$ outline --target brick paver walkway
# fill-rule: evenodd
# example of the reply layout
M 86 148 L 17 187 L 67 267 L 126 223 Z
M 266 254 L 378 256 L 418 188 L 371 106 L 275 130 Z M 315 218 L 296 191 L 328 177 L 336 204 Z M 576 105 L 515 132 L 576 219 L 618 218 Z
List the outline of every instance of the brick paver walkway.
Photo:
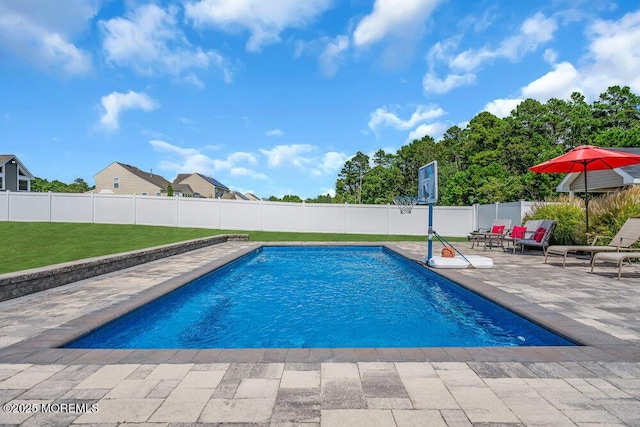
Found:
M 243 351 L 197 350 L 70 350 L 53 348 L 58 337 L 91 316 L 100 318 L 110 311 L 210 262 L 251 249 L 252 242 L 229 242 L 0 304 L 0 403 L 4 404 L 0 420 L 2 425 L 116 425 L 120 423 L 158 426 L 196 424 L 286 426 L 455 426 L 488 425 L 608 426 L 640 424 L 640 267 L 626 267 L 621 281 L 615 280 L 615 268 L 600 267 L 595 275 L 588 274 L 588 261 L 573 259 L 568 268 L 544 264 L 539 253 L 511 254 L 494 249 L 486 252 L 464 249 L 469 252 L 493 257 L 495 268 L 488 270 L 459 270 L 450 274 L 468 278 L 501 295 L 514 296 L 526 309 L 540 307 L 539 315 L 562 328 L 576 326 L 601 345 L 571 348 L 471 349 L 275 349 Z M 421 259 L 426 251 L 426 244 L 404 243 L 396 245 Z

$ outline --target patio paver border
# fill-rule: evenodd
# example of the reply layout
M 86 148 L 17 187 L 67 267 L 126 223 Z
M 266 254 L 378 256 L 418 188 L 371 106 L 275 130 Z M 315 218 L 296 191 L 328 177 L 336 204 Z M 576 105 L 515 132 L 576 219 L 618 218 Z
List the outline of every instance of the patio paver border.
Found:
M 617 338 L 535 304 L 452 270 L 431 270 L 436 273 L 529 319 L 582 345 L 569 347 L 457 347 L 401 348 L 312 348 L 222 349 L 189 350 L 181 349 L 137 350 L 125 350 L 67 349 L 58 347 L 112 320 L 195 279 L 242 257 L 263 246 L 298 245 L 302 243 L 283 242 L 278 243 L 253 243 L 236 253 L 206 264 L 187 274 L 169 279 L 113 306 L 83 315 L 57 328 L 48 330 L 32 338 L 19 342 L 0 350 L 0 362 L 11 363 L 15 362 L 41 364 L 58 363 L 74 364 L 85 363 L 101 364 L 144 363 L 282 362 L 293 363 L 348 362 L 472 362 L 495 361 L 502 362 L 623 361 L 640 362 L 640 348 Z M 417 263 L 424 264 L 415 255 L 392 244 L 380 243 L 348 243 L 349 245 L 382 246 Z M 347 243 L 331 243 L 309 242 L 301 244 L 342 246 Z

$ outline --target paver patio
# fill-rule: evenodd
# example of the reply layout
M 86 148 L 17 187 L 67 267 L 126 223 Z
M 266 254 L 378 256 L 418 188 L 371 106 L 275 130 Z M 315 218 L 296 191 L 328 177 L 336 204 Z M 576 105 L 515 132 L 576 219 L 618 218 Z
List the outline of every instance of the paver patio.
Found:
M 580 335 L 591 345 L 575 347 L 370 349 L 143 350 L 80 350 L 56 348 L 62 338 L 81 329 L 89 330 L 87 321 L 102 322 L 126 306 L 149 299 L 176 285 L 175 279 L 256 247 L 254 242 L 229 242 L 36 294 L 0 303 L 0 403 L 4 404 L 0 420 L 1 425 L 115 425 L 120 423 L 164 426 L 182 423 L 278 426 L 455 426 L 488 425 L 608 426 L 640 424 L 640 266 L 627 267 L 618 282 L 615 268 L 599 268 L 590 275 L 588 260 L 573 258 L 566 268 L 544 264 L 540 253 L 511 254 L 494 249 L 481 254 L 493 257 L 495 268 L 441 272 L 558 328 Z M 426 254 L 426 243 L 394 243 L 398 249 L 419 260 Z M 476 252 L 460 242 L 466 254 Z

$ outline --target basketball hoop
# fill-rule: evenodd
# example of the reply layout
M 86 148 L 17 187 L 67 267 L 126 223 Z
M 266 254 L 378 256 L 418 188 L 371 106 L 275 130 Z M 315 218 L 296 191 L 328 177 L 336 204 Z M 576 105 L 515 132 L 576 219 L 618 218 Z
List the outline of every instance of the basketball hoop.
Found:
M 413 208 L 418 201 L 418 197 L 394 197 L 393 199 L 395 204 L 399 207 L 401 214 L 410 214 Z

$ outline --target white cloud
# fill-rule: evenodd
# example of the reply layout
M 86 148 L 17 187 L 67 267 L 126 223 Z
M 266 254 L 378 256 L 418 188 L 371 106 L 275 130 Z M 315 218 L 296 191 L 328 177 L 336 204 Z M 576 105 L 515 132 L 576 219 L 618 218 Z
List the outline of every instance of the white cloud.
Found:
M 449 126 L 447 124 L 438 122 L 439 123 L 423 124 L 421 125 L 411 132 L 409 134 L 405 142 L 409 143 L 415 140 L 419 140 L 428 135 L 437 140 L 440 139 Z
M 302 155 L 306 153 L 313 153 L 317 148 L 308 144 L 293 144 L 291 145 L 278 145 L 269 150 L 265 149 L 261 149 L 259 150 L 267 159 L 268 166 L 273 168 L 289 164 L 298 168 L 304 169 L 306 165 L 310 163 L 313 160 L 307 156 Z
M 583 93 L 587 99 L 595 99 L 610 86 L 623 84 L 628 86 L 636 93 L 640 88 L 640 18 L 640 11 L 627 14 L 617 21 L 597 20 L 588 27 L 586 33 L 591 39 L 587 54 L 581 59 L 579 68 L 568 62 L 555 63 L 558 57 L 557 52 L 546 50 L 543 58 L 552 65 L 552 69 L 545 74 L 521 88 L 520 98 L 532 98 L 544 103 L 551 98 L 568 99 L 573 92 Z M 487 104 L 484 109 L 500 117 L 507 116 L 510 112 L 523 99 L 498 99 Z
M 374 6 L 372 13 L 363 18 L 359 23 L 353 34 L 353 41 L 356 46 L 361 47 L 375 43 L 389 36 L 404 38 L 414 38 L 422 33 L 424 22 L 441 0 L 376 0 Z
M 58 2 L 41 2 L 36 6 L 29 2 L 21 0 L 6 0 L 0 3 L 0 45 L 4 46 L 16 54 L 45 69 L 61 70 L 66 75 L 82 75 L 88 73 L 91 68 L 91 58 L 90 54 L 76 47 L 71 41 L 75 34 L 84 30 L 100 8 L 100 1 L 72 0 L 67 1 L 64 8 L 59 7 Z
M 543 57 L 545 61 L 551 64 L 553 64 L 557 62 L 558 58 L 558 54 L 555 50 L 551 49 L 546 49 L 544 52 Z
M 185 157 L 193 156 L 199 154 L 199 152 L 197 149 L 187 148 L 183 148 L 173 145 L 161 140 L 152 140 L 148 142 L 152 145 L 152 147 L 159 151 L 171 152 L 179 155 Z
M 329 76 L 334 76 L 337 72 L 339 65 L 344 59 L 344 55 L 350 46 L 349 37 L 342 35 L 327 41 L 326 47 L 319 57 L 319 62 L 324 75 Z
M 424 92 L 428 94 L 431 93 L 442 94 L 447 93 L 457 87 L 470 85 L 474 83 L 476 78 L 475 74 L 448 74 L 445 79 L 439 79 L 436 75 L 431 72 L 427 72 L 424 77 L 422 83 Z
M 221 159 L 208 156 L 201 152 L 207 149 L 211 146 L 206 146 L 201 149 L 193 148 L 185 148 L 174 145 L 161 140 L 151 140 L 150 145 L 157 151 L 171 154 L 171 160 L 162 160 L 159 166 L 163 169 L 179 173 L 202 173 L 208 175 L 215 173 L 227 173 L 231 176 L 238 177 L 247 177 L 264 180 L 269 179 L 265 174 L 244 166 L 249 165 L 256 166 L 258 162 L 256 158 L 252 153 L 239 151 L 231 153 L 225 158 Z
M 178 27 L 177 17 L 179 10 L 175 5 L 165 9 L 153 4 L 147 4 L 139 7 L 126 16 L 99 22 L 104 37 L 103 46 L 108 61 L 118 66 L 130 67 L 142 75 L 167 74 L 179 77 L 185 82 L 201 88 L 204 84 L 191 70 L 196 69 L 205 70 L 212 65 L 221 71 L 223 79 L 227 82 L 233 81 L 233 74 L 226 59 L 220 54 L 214 51 L 207 51 L 191 46 L 183 32 Z
M 289 28 L 303 28 L 331 6 L 331 0 L 280 0 L 276 2 L 260 0 L 201 0 L 185 2 L 185 16 L 194 23 L 196 27 L 212 26 L 220 29 L 232 31 L 239 29 L 248 30 L 251 35 L 246 45 L 246 50 L 254 52 L 259 51 L 264 45 L 280 42 L 280 33 Z
M 343 167 L 348 157 L 345 153 L 333 152 L 328 152 L 323 155 L 321 160 L 317 161 L 317 167 L 312 170 L 312 175 L 317 176 L 328 174 L 334 174 Z
M 475 72 L 483 63 L 499 58 L 504 58 L 514 62 L 519 60 L 527 54 L 536 51 L 539 47 L 552 40 L 558 25 L 555 18 L 548 18 L 541 13 L 537 13 L 523 22 L 517 33 L 502 40 L 497 48 L 484 47 L 480 49 L 469 49 L 456 55 L 452 54 L 459 45 L 460 37 L 451 38 L 437 43 L 428 51 L 427 58 L 429 65 L 429 70 L 423 78 L 423 88 L 425 93 L 444 94 L 458 87 L 469 85 L 475 82 L 476 77 Z M 450 69 L 445 78 L 439 78 L 434 71 L 437 63 L 444 63 Z M 549 61 L 555 61 L 554 51 L 547 50 L 544 57 Z
M 515 108 L 524 100 L 522 99 L 497 99 L 488 103 L 484 106 L 483 111 L 486 111 L 500 118 L 508 117 Z
M 252 179 L 269 180 L 268 176 L 263 173 L 255 171 L 256 170 L 249 169 L 242 167 L 232 167 L 230 171 L 231 176 L 242 177 L 247 177 Z
M 284 133 L 282 130 L 278 129 L 273 129 L 265 132 L 265 135 L 269 137 L 281 137 L 285 134 Z
M 100 119 L 100 123 L 102 127 L 110 131 L 114 131 L 119 129 L 119 121 L 120 115 L 124 110 L 139 109 L 149 112 L 160 107 L 159 103 L 144 93 L 139 93 L 130 91 L 124 95 L 124 93 L 114 92 L 101 98 L 101 102 L 104 112 Z
M 470 49 L 459 54 L 450 60 L 449 64 L 452 69 L 468 73 L 475 70 L 486 61 L 498 58 L 505 58 L 515 62 L 520 59 L 525 55 L 536 50 L 541 46 L 550 41 L 558 27 L 556 20 L 553 18 L 547 18 L 541 13 L 537 13 L 536 15 L 524 21 L 519 30 L 515 35 L 505 38 L 496 49 L 484 48 L 478 50 Z
M 591 39 L 587 58 L 588 62 L 586 66 L 580 70 L 581 76 L 581 86 L 585 93 L 593 99 L 612 85 L 627 85 L 635 92 L 640 91 L 640 11 L 627 14 L 618 21 L 610 21 L 600 20 L 595 22 L 586 32 Z
M 552 98 L 568 99 L 573 92 L 579 90 L 577 86 L 578 72 L 569 62 L 564 62 L 554 66 L 554 70 L 535 80 L 521 90 L 523 98 L 532 98 L 541 102 L 545 102 Z
M 442 116 L 444 112 L 441 108 L 433 106 L 427 106 L 419 105 L 409 119 L 405 120 L 401 119 L 393 112 L 389 111 L 388 107 L 379 108 L 370 114 L 370 119 L 368 125 L 375 133 L 381 127 L 391 127 L 398 130 L 408 130 L 423 122 Z

